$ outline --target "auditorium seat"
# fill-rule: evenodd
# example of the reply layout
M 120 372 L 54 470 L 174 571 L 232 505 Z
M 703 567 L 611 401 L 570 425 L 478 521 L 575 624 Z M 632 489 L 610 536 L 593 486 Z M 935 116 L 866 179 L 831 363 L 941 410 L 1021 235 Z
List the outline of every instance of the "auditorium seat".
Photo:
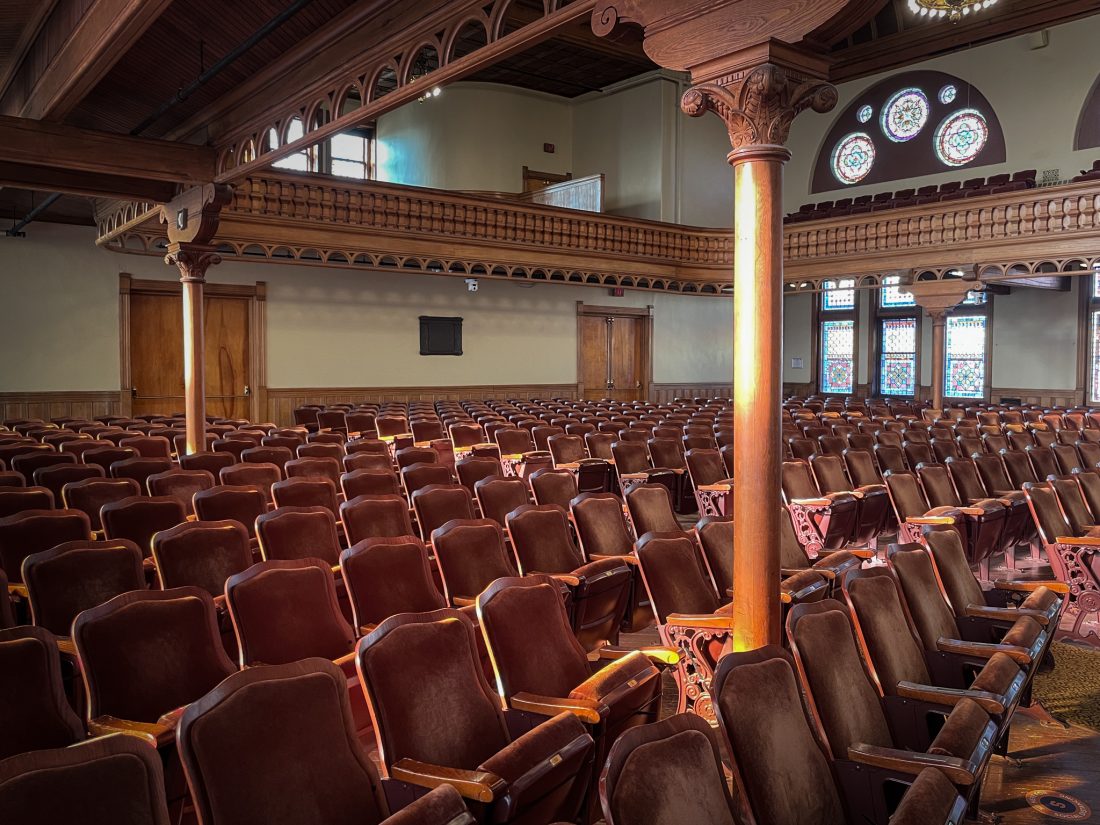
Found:
M 132 736 L 119 735 L 99 738 L 70 747 L 31 751 L 0 762 L 0 821 L 24 823 L 28 825 L 78 822 L 82 825 L 168 825 L 172 822 L 166 805 L 163 770 L 156 752 L 150 745 Z
M 515 572 L 505 545 L 503 530 L 498 523 L 490 519 L 454 518 L 431 531 L 431 543 L 444 587 L 444 593 L 449 603 L 460 607 L 474 603 L 478 594 L 497 578 L 514 576 Z
M 221 602 L 227 579 L 252 565 L 252 556 L 248 531 L 240 522 L 233 520 L 186 522 L 155 534 L 152 540 L 152 551 L 162 589 L 190 586 L 200 587 L 210 593 L 217 605 Z
M 427 542 L 432 540 L 433 532 L 451 520 L 469 520 L 475 518 L 473 498 L 466 488 L 459 485 L 430 484 L 411 493 L 411 502 L 422 538 Z
M 183 506 L 186 514 L 189 518 L 194 513 L 193 500 L 194 494 L 215 487 L 215 478 L 210 472 L 202 470 L 185 470 L 177 468 L 148 476 L 146 480 L 147 492 L 152 496 L 168 496 L 177 499 Z
M 492 478 L 500 478 L 503 474 L 499 459 L 484 457 L 470 456 L 456 462 L 455 469 L 458 481 L 473 494 L 475 490 L 475 485 L 483 479 Z
M 524 479 L 515 477 L 506 478 L 496 477 L 488 477 L 477 481 L 474 490 L 479 511 L 482 517 L 496 521 L 503 529 L 506 516 L 517 508 L 530 503 L 529 487 Z
M 171 805 L 187 795 L 175 752 L 175 724 L 187 704 L 202 697 L 235 669 L 222 647 L 213 600 L 206 591 L 192 586 L 161 591 L 135 591 L 119 595 L 105 603 L 80 613 L 73 622 L 73 639 L 81 662 L 88 698 L 88 729 L 94 736 L 115 733 L 139 734 L 156 744 L 166 762 L 165 791 Z
M 781 469 L 782 499 L 790 513 L 798 539 L 809 554 L 814 555 L 821 550 L 835 550 L 846 547 L 860 522 L 860 501 L 850 492 L 822 494 L 812 474 L 810 466 L 805 460 L 783 461 Z
M 849 753 L 830 751 L 818 712 L 806 708 L 790 654 L 776 645 L 751 651 L 730 653 L 721 660 L 714 678 L 715 712 L 733 769 L 734 785 L 744 810 L 758 822 L 846 825 L 885 821 L 892 805 L 876 805 L 866 781 L 848 781 Z M 968 806 L 945 775 L 934 767 L 924 767 L 917 755 L 903 752 L 889 754 L 897 758 L 894 791 L 904 788 L 906 793 L 888 821 L 893 825 L 956 825 L 962 821 Z M 690 723 L 699 757 L 686 763 L 679 787 L 697 787 L 698 775 L 687 770 L 687 765 L 709 764 L 704 736 L 711 732 L 708 725 L 698 719 Z M 709 790 L 710 805 L 700 805 L 699 821 L 736 822 L 736 818 L 709 819 L 710 810 L 721 809 L 718 789 L 725 790 L 724 782 Z M 642 815 L 649 805 L 629 819 L 617 820 L 615 825 L 632 825 L 649 821 Z M 688 725 L 686 716 L 658 724 L 680 731 Z M 667 763 L 676 751 L 654 751 L 646 757 Z M 622 742 L 642 741 L 643 729 L 628 733 Z M 710 751 L 720 766 L 717 744 L 711 735 Z M 879 771 L 854 766 L 859 777 Z M 645 786 L 641 773 L 636 773 L 638 795 Z M 614 752 L 607 771 L 609 779 L 617 756 Z M 880 802 L 897 802 L 894 792 Z M 686 720 L 675 728 L 669 723 L 682 719 Z M 776 729 L 786 732 L 782 738 L 774 736 Z M 684 797 L 683 792 L 671 796 L 678 801 Z M 908 777 L 915 778 L 905 787 Z
M 404 468 L 400 472 L 400 478 L 406 497 L 411 503 L 419 491 L 428 487 L 442 487 L 457 486 L 451 469 L 445 465 L 437 463 L 429 464 L 418 463 Z
M 295 478 L 316 479 L 325 479 L 331 482 L 334 488 L 338 489 L 342 470 L 340 461 L 333 457 L 307 457 L 294 459 L 286 463 L 283 468 L 287 480 Z
M 43 626 L 20 626 L 0 631 L 0 694 L 5 698 L 0 704 L 0 790 L 7 758 L 31 751 L 68 746 L 85 738 L 84 726 L 70 706 L 66 698 L 62 680 L 60 656 L 55 636 Z M 6 821 L 23 823 L 25 817 L 21 816 Z M 0 800 L 0 814 L 5 809 Z
M 546 468 L 536 471 L 528 476 L 534 501 L 539 505 L 556 504 L 568 512 L 571 501 L 579 495 L 576 478 L 571 471 Z
M 271 487 L 283 478 L 283 473 L 278 466 L 271 464 L 254 464 L 238 463 L 219 469 L 219 476 L 220 484 L 228 486 L 252 486 L 262 491 L 268 501 L 272 500 Z
M 1013 552 L 1012 542 L 1015 538 L 1007 506 L 995 498 L 981 498 L 965 502 L 961 500 L 947 468 L 942 465 L 918 465 L 916 472 L 928 503 L 933 508 L 953 508 L 966 517 L 961 522 L 956 518 L 956 527 L 965 525 L 965 545 L 971 564 L 979 564 L 982 580 L 989 580 L 990 557 L 1001 552 L 1007 555 Z
M 198 816 L 209 825 L 221 825 L 255 819 L 292 821 L 298 825 L 327 825 L 356 822 L 362 825 L 472 825 L 473 821 L 456 789 L 443 784 L 391 817 L 376 769 L 357 738 L 342 671 L 318 658 L 300 662 L 246 671 L 233 675 L 186 711 L 180 720 L 179 746 Z M 297 763 L 303 753 L 310 754 L 311 771 L 286 771 L 285 766 Z M 324 776 L 323 805 L 318 804 L 318 790 L 312 779 L 317 772 Z M 273 731 L 271 719 L 281 720 Z
M 339 498 L 336 485 L 327 478 L 309 477 L 294 477 L 272 484 L 272 497 L 276 508 L 291 507 L 323 507 L 329 510 L 335 518 L 339 516 Z
M 120 447 L 134 449 L 139 456 L 147 458 L 163 458 L 168 459 L 172 457 L 172 445 L 168 438 L 158 435 L 142 435 L 125 438 L 118 442 Z
M 35 486 L 29 487 L 22 486 L 8 488 L 0 487 L 0 518 L 11 516 L 29 510 L 52 510 L 55 506 L 55 500 L 53 494 L 48 488 Z
M 819 491 L 825 495 L 851 493 L 858 501 L 858 520 L 849 541 L 858 546 L 875 547 L 879 536 L 891 530 L 893 526 L 889 496 L 885 485 L 878 483 L 857 486 L 848 478 L 845 468 L 845 461 L 842 453 L 838 455 L 816 455 L 810 459 L 811 468 Z
M 317 506 L 304 507 L 282 507 L 259 516 L 256 520 L 256 533 L 263 561 L 280 560 L 290 561 L 318 557 L 332 568 L 338 565 L 341 550 L 335 517 L 328 508 Z
M 446 600 L 436 587 L 432 575 L 427 551 L 422 541 L 413 535 L 372 536 L 358 541 L 340 555 L 340 565 L 350 598 L 355 625 L 361 633 L 367 633 L 388 617 L 402 613 L 421 613 L 446 607 Z M 476 623 L 476 614 L 469 617 Z
M 479 802 L 478 822 L 550 822 L 577 819 L 588 789 L 593 757 L 593 741 L 577 718 L 564 712 L 517 737 L 510 734 L 499 700 L 479 668 L 474 626 L 460 612 L 446 609 L 427 613 L 398 615 L 387 619 L 361 641 L 357 650 L 361 682 L 373 712 L 378 749 L 383 761 L 384 784 L 407 794 L 409 786 L 432 787 L 450 781 L 467 797 Z M 433 707 L 441 696 L 447 696 L 448 714 L 407 714 L 407 707 Z
M 180 453 L 178 460 L 181 468 L 189 470 L 205 470 L 212 473 L 215 477 L 219 477 L 220 471 L 224 468 L 232 466 L 236 463 L 234 457 L 229 453 L 197 452 L 189 455 Z
M 533 575 L 522 578 L 500 578 L 477 597 L 477 610 L 496 674 L 496 684 L 506 708 L 521 715 L 532 727 L 567 710 L 584 723 L 595 741 L 594 785 L 611 746 L 625 730 L 657 720 L 661 697 L 661 664 L 676 661 L 673 650 L 656 650 L 652 661 L 643 651 L 599 649 L 600 656 L 594 662 L 589 659 L 590 651 L 576 640 L 566 611 L 558 580 L 546 575 Z
M 340 480 L 341 491 L 345 499 L 351 499 L 361 495 L 400 495 L 402 492 L 398 478 L 391 469 L 357 469 L 342 473 Z
M 634 566 L 625 556 L 615 556 L 585 561 L 571 538 L 566 512 L 556 505 L 523 505 L 508 513 L 506 524 L 507 532 L 520 575 L 549 574 L 570 591 L 569 614 L 573 631 L 584 649 L 590 651 L 605 643 L 617 644 L 621 627 L 631 606 Z
M 340 503 L 340 518 L 349 546 L 374 538 L 394 538 L 416 534 L 411 521 L 408 504 L 403 497 L 393 494 L 387 495 L 360 495 Z
M 157 532 L 168 529 L 186 521 L 186 512 L 178 500 L 169 496 L 154 497 L 137 495 L 104 504 L 100 510 L 105 539 L 127 539 L 135 543 L 141 550 L 145 559 L 151 556 L 151 539 Z
M 837 775 L 848 776 L 859 770 L 863 794 L 848 800 L 868 819 L 873 811 L 885 811 L 899 774 L 917 776 L 930 765 L 943 769 L 959 792 L 976 800 L 981 788 L 985 769 L 993 752 L 997 724 L 972 699 L 962 698 L 953 708 L 936 736 L 917 725 L 906 726 L 903 721 L 909 710 L 885 701 L 862 664 L 852 625 L 845 607 L 833 599 L 813 604 L 798 605 L 788 613 L 787 633 L 808 700 L 819 716 L 829 749 L 835 756 Z
M 256 519 L 268 511 L 268 501 L 263 491 L 257 487 L 245 486 L 220 485 L 208 490 L 195 493 L 193 500 L 196 516 L 201 521 L 213 521 L 234 520 L 243 526 L 254 544 Z
M 374 453 L 363 451 L 347 453 L 342 460 L 344 472 L 353 472 L 357 470 L 366 470 L 382 472 L 395 473 L 394 466 L 388 452 Z
M 947 461 L 946 468 L 961 500 L 967 504 L 985 499 L 994 499 L 1007 509 L 1002 545 L 1009 554 L 1007 561 L 1012 564 L 1014 558 L 1014 549 L 1017 545 L 1033 543 L 1035 536 L 1035 530 L 1023 491 L 1008 489 L 995 493 L 986 487 L 976 460 L 954 458 Z M 990 460 L 997 465 L 999 472 L 1003 475 L 1003 469 L 1000 465 L 1000 459 L 995 456 L 985 456 L 984 460 Z M 1002 482 L 1007 483 L 1007 477 Z
M 14 456 L 9 463 L 11 470 L 20 473 L 26 479 L 32 479 L 34 474 L 37 470 L 56 466 L 71 466 L 77 463 L 76 458 L 72 453 L 48 452 L 34 452 L 24 453 Z
M 5 571 L 9 584 L 9 589 L 14 588 L 18 591 L 22 586 L 22 563 L 27 556 L 49 549 L 66 542 L 92 539 L 91 525 L 86 514 L 76 509 L 30 510 L 0 519 L 0 565 Z
M 667 487 L 660 484 L 645 483 L 631 487 L 624 495 L 631 521 L 634 527 L 635 535 L 640 536 L 651 532 L 662 533 L 675 532 L 681 529 L 673 508 L 672 498 Z
M 429 447 L 410 446 L 397 450 L 395 454 L 395 460 L 398 468 L 401 469 L 418 463 L 429 464 L 434 464 L 439 462 L 439 455 L 437 451 Z
M 23 560 L 22 571 L 33 623 L 50 631 L 57 636 L 65 638 L 69 636 L 73 619 L 84 610 L 99 605 L 120 594 L 146 588 L 141 549 L 132 542 L 124 539 L 97 541 L 82 539 L 63 543 L 29 555 Z
M 290 461 L 294 459 L 295 455 L 290 449 L 284 446 L 258 446 L 249 448 L 241 452 L 240 459 L 242 463 L 265 464 L 272 464 L 281 469 Z

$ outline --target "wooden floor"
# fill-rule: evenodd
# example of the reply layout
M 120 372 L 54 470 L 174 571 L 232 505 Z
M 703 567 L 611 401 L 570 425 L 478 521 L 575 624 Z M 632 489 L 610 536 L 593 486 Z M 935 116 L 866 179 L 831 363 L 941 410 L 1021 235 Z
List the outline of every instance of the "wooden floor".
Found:
M 1068 794 L 1082 801 L 1092 809 L 1092 816 L 1074 821 L 1100 823 L 1100 734 L 1088 728 L 1073 725 L 1069 729 L 1045 726 L 1023 714 L 1018 714 L 1012 725 L 1009 747 L 1011 756 L 1021 761 L 1018 767 L 998 757 L 994 757 L 988 770 L 982 798 L 982 810 L 999 816 L 1002 825 L 1036 825 L 1061 821 L 1033 808 L 1024 800 L 1029 791 L 1047 789 Z

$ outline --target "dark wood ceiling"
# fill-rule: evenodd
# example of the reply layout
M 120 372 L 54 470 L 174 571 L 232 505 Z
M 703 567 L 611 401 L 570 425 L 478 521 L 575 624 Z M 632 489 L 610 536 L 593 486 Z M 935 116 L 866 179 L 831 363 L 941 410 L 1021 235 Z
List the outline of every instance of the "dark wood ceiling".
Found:
M 68 117 L 67 124 L 117 133 L 129 133 L 163 104 L 290 5 L 290 0 L 176 0 Z M 207 83 L 141 133 L 146 137 L 159 137 L 280 57 L 283 52 L 359 0 L 313 0 Z
M 0 191 L 0 234 L 9 229 L 50 196 L 50 192 L 42 192 L 3 187 Z M 49 205 L 36 219 L 41 221 L 90 226 L 94 226 L 93 199 L 79 196 L 63 196 Z

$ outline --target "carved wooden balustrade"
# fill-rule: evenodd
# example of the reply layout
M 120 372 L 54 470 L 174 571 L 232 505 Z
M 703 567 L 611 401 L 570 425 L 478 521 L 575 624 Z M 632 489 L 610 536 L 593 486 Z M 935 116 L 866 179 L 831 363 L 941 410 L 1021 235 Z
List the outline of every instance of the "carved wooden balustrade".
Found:
M 387 183 L 347 181 L 323 176 L 269 172 L 237 184 L 232 204 L 224 211 L 218 237 L 223 257 L 354 269 L 416 271 L 447 275 L 615 286 L 717 296 L 731 294 L 732 238 L 729 230 L 692 227 Z M 785 276 L 788 292 L 819 290 L 826 279 L 855 275 L 860 288 L 879 288 L 884 276 L 915 271 L 921 279 L 954 277 L 960 270 L 988 282 L 1090 272 L 1100 261 L 1100 184 L 1093 181 L 790 224 L 785 229 Z M 164 234 L 157 204 L 116 203 L 98 213 L 99 243 L 114 251 L 164 255 Z

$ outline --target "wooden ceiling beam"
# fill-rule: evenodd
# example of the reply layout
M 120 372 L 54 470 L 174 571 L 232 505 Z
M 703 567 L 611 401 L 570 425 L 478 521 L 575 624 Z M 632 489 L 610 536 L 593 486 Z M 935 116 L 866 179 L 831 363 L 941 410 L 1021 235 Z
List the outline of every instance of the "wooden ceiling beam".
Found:
M 15 46 L 7 57 L 6 62 L 0 70 L 0 100 L 4 96 L 17 70 L 30 47 L 37 37 L 47 19 L 57 4 L 57 0 L 40 0 L 34 6 L 31 15 L 23 29 Z
M 33 81 L 29 95 L 23 101 L 4 100 L 2 114 L 13 114 L 32 119 L 63 120 L 100 81 L 169 5 L 173 0 L 97 0 L 80 18 L 65 43 Z
M 42 121 L 0 116 L 0 144 L 3 148 L 4 176 L 0 183 L 44 190 L 105 197 L 120 197 L 158 201 L 171 199 L 177 183 L 194 185 L 211 182 L 215 167 L 215 150 L 206 147 L 109 134 Z

